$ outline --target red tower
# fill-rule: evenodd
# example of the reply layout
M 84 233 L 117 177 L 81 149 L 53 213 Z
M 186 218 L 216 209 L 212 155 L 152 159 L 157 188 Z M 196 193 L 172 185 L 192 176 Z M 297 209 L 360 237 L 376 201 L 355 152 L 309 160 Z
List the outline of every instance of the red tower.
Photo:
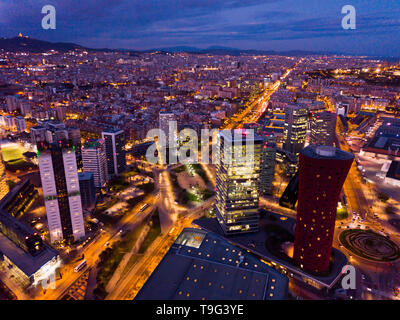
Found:
M 296 229 L 293 258 L 296 264 L 306 271 L 313 273 L 322 273 L 328 271 L 331 253 L 337 208 L 339 195 L 354 158 L 353 154 L 341 150 L 333 147 L 311 145 L 302 150 L 299 157 L 299 186 Z

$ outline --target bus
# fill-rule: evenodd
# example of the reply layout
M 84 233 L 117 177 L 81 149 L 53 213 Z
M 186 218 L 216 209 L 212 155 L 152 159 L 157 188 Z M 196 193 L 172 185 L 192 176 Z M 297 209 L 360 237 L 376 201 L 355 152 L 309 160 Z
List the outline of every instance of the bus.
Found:
M 79 272 L 84 269 L 87 265 L 87 261 L 85 260 L 83 261 L 74 268 L 75 273 L 76 272 Z
M 140 208 L 140 212 L 142 212 L 147 208 L 149 207 L 149 204 L 145 204 Z

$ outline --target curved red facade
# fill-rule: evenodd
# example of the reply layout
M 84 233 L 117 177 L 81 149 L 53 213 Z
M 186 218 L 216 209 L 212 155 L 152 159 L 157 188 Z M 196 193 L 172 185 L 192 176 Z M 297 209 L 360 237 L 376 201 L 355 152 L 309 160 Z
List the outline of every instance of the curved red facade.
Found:
M 293 260 L 304 270 L 313 273 L 322 273 L 329 270 L 329 265 L 332 246 L 338 200 L 341 190 L 354 158 L 352 154 L 333 147 L 324 147 L 312 145 L 302 150 L 299 156 L 299 186 L 296 229 Z

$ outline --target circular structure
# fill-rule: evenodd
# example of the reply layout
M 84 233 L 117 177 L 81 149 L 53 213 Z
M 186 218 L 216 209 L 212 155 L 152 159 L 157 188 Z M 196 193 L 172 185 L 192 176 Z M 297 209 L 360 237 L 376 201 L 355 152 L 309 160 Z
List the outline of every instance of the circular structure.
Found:
M 387 238 L 369 230 L 368 231 L 357 229 L 352 229 L 350 230 L 346 230 L 341 233 L 339 237 L 340 242 L 350 251 L 356 255 L 363 258 L 373 261 L 382 262 L 388 262 L 396 260 L 400 257 L 400 248 L 392 241 Z

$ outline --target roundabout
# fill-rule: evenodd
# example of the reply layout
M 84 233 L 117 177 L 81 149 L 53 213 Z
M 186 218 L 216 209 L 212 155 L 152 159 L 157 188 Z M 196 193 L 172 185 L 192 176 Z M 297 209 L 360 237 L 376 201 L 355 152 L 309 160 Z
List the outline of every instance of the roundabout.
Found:
M 378 262 L 391 262 L 400 258 L 400 248 L 391 240 L 381 235 L 369 230 L 352 229 L 343 231 L 339 236 L 339 239 L 343 246 L 354 254 L 362 258 Z

